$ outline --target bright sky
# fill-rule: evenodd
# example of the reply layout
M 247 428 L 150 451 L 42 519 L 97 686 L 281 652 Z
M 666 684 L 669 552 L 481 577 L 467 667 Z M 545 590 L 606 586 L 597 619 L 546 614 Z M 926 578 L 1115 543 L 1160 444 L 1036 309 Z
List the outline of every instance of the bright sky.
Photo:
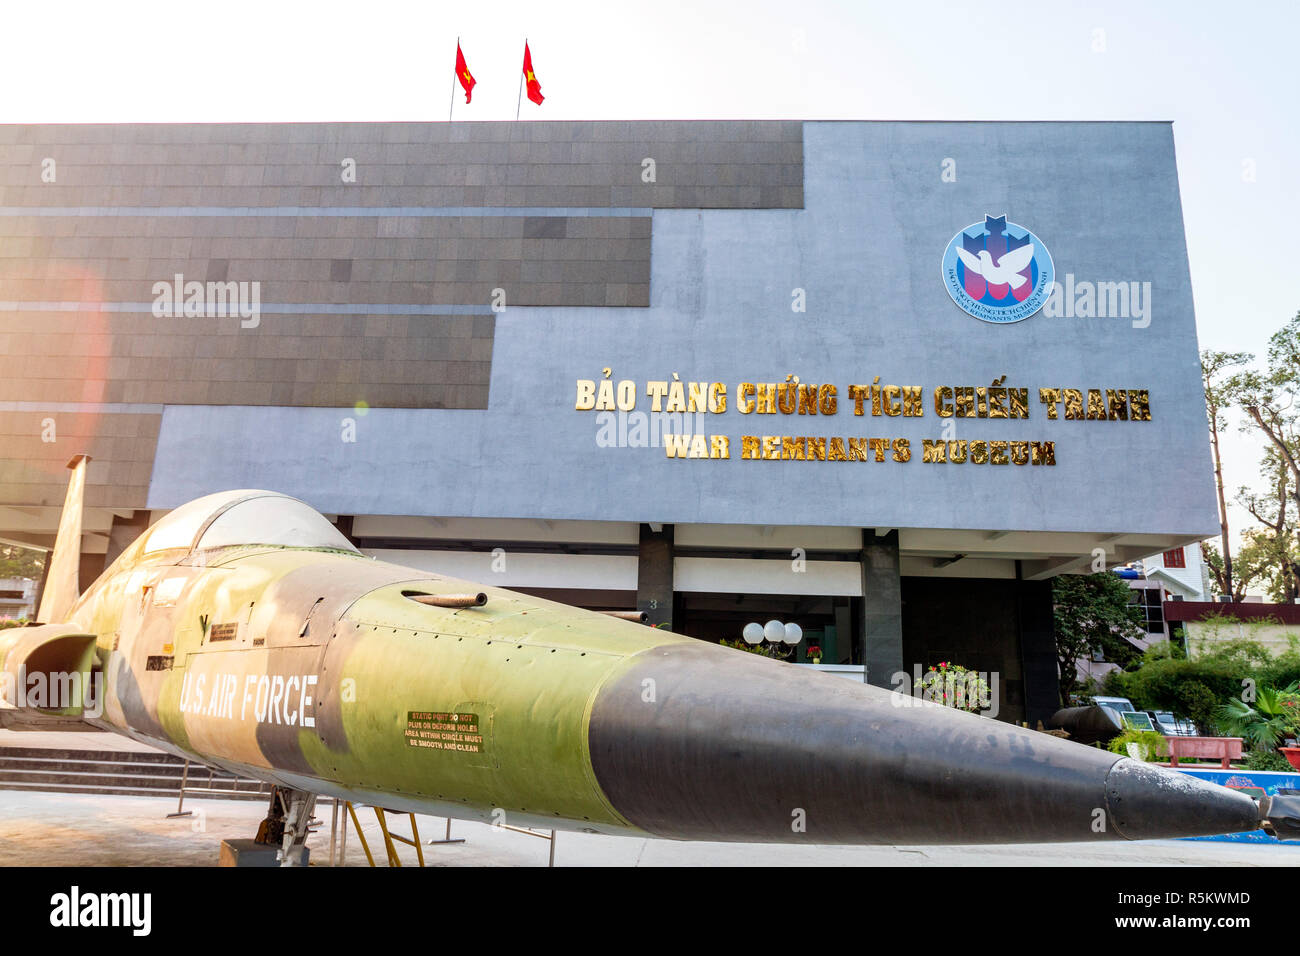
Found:
M 228 2 L 10 3 L 3 14 L 7 50 L 0 60 L 1 122 L 446 120 L 457 36 L 478 82 L 470 107 L 458 96 L 456 119 L 513 119 L 525 36 L 547 101 L 539 109 L 524 99 L 522 119 L 768 118 L 825 119 L 1173 120 L 1201 348 L 1264 352 L 1268 336 L 1300 309 L 1293 224 L 1300 222 L 1300 84 L 1294 72 L 1300 8 L 1293 0 L 1227 4 L 1184 0 L 1096 3 L 999 0 L 995 3 L 843 0 L 550 3 L 530 2 Z M 1234 433 L 1227 439 L 1229 488 L 1255 482 L 1260 442 Z M 1141 485 L 1149 461 L 1124 462 Z M 1234 508 L 1238 528 L 1249 517 Z

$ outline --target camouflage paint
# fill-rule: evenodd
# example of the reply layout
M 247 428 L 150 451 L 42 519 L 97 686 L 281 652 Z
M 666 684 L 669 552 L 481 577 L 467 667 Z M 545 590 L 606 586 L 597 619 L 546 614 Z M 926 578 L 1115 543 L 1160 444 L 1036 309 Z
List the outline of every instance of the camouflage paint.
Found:
M 689 638 L 500 589 L 486 588 L 342 552 L 256 547 L 192 554 L 178 551 L 146 556 L 132 547 L 87 591 L 71 617 L 97 638 L 98 659 L 107 679 L 107 707 L 100 723 L 190 758 L 276 782 L 365 798 L 391 793 L 393 802 L 488 819 L 498 807 L 511 818 L 609 832 L 634 830 L 605 797 L 592 769 L 587 743 L 591 706 L 601 688 L 623 674 L 638 654 Z M 484 738 L 481 752 L 446 751 L 411 745 L 407 735 L 410 713 L 477 714 Z M 420 604 L 402 593 L 450 594 L 480 589 L 489 595 L 484 607 L 449 609 Z M 278 680 L 293 687 L 279 701 L 275 719 L 266 706 L 258 720 L 258 686 Z M 169 659 L 167 669 L 151 669 L 150 660 Z M 316 678 L 310 694 L 303 695 L 307 677 Z

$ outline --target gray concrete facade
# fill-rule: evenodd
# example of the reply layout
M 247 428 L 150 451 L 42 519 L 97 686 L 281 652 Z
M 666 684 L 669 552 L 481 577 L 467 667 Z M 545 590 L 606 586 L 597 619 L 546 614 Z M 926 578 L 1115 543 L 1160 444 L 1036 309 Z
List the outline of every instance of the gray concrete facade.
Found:
M 0 388 L 0 505 L 50 506 L 61 500 L 63 448 L 49 437 L 48 419 L 94 457 L 86 481 L 92 506 L 143 507 L 162 405 L 488 409 L 495 306 L 648 307 L 652 213 L 653 208 L 798 208 L 802 203 L 802 126 L 793 122 L 526 123 L 454 123 L 0 125 L 0 341 L 11 364 Z M 194 282 L 240 309 L 181 315 L 182 291 Z M 145 416 L 130 436 L 115 424 L 69 420 L 70 413 L 123 413 Z
M 648 309 L 510 307 L 498 314 L 487 410 L 372 409 L 359 425 L 355 444 L 339 441 L 341 409 L 170 405 L 165 410 L 148 505 L 162 509 L 217 488 L 260 485 L 299 495 L 330 512 L 806 525 L 1152 533 L 1198 538 L 1217 527 L 1206 448 L 1195 329 L 1171 131 L 1166 123 L 807 123 L 803 128 L 803 209 L 654 209 Z M 668 460 L 662 447 L 600 447 L 595 414 L 574 411 L 576 380 L 601 378 L 603 368 L 638 385 L 640 410 L 649 380 L 719 381 L 733 398 L 740 382 L 784 382 L 788 375 L 839 386 L 842 407 L 835 417 L 799 421 L 783 416 L 709 415 L 708 429 L 732 437 L 729 460 Z M 954 306 L 938 268 L 945 245 L 960 228 L 1002 213 L 1038 235 L 1052 252 L 1058 280 L 1150 283 L 1150 319 L 1036 316 L 1008 326 L 981 322 Z M 943 435 L 928 396 L 936 385 L 984 386 L 1001 377 L 1030 392 L 1030 418 L 1021 421 L 964 419 L 955 423 L 957 439 L 1054 440 L 1056 465 L 1049 467 L 921 463 L 920 440 Z M 910 462 L 743 461 L 740 435 L 799 434 L 907 438 L 914 452 Z M 1040 387 L 1146 389 L 1150 394 L 1151 421 L 1048 421 L 1037 398 Z M 844 394 L 848 383 L 871 383 L 923 385 L 928 412 L 921 418 L 854 418 Z M 804 289 L 808 311 L 792 312 L 792 293 Z M 955 161 L 956 181 L 943 178 L 946 159 Z

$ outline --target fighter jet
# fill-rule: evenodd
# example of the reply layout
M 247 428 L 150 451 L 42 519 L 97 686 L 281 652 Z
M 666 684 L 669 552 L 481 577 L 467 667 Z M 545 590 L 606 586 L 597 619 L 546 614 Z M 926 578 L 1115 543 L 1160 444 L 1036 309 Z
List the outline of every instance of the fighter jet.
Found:
M 1218 834 L 1259 829 L 1262 813 L 1252 798 L 1217 785 L 1016 726 L 594 612 L 369 559 L 324 517 L 300 500 L 265 490 L 234 490 L 201 497 L 168 513 L 122 553 L 80 597 L 75 579 L 85 458 L 77 458 L 37 625 L 0 633 L 0 676 L 9 699 L 37 712 L 81 715 L 92 724 L 179 756 L 282 788 L 282 864 L 300 865 L 314 801 L 320 794 L 393 810 L 520 825 L 687 840 L 831 844 L 918 844 L 1114 840 Z M 47 699 L 56 684 L 69 691 L 62 700 Z

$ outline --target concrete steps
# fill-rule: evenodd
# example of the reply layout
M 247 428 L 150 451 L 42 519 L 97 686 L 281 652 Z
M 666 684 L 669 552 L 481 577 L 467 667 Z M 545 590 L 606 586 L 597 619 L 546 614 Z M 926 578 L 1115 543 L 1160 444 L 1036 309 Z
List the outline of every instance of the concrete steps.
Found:
M 171 755 L 151 752 L 103 751 L 7 746 L 0 748 L 0 790 L 11 790 L 151 796 L 178 796 L 184 770 L 184 760 Z M 269 800 L 269 785 L 191 762 L 186 793 L 198 798 Z

